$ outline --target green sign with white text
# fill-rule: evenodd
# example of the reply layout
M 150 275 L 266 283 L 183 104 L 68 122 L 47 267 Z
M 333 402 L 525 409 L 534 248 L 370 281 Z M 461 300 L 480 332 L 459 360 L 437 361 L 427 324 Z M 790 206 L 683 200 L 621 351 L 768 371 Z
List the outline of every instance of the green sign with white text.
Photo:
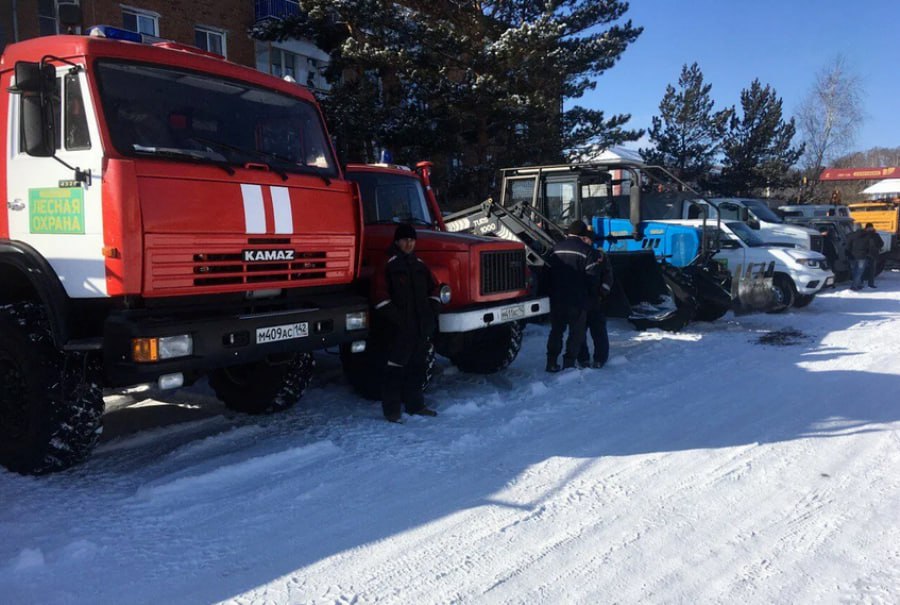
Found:
M 30 232 L 36 234 L 84 234 L 84 190 L 80 188 L 42 188 L 29 190 L 29 222 Z

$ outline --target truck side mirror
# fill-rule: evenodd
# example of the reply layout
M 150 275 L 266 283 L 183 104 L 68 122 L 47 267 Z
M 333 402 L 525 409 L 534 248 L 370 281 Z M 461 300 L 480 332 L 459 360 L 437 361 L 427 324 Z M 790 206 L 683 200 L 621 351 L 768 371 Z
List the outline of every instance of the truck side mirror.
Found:
M 52 65 L 28 62 L 17 62 L 15 66 L 16 84 L 9 89 L 10 93 L 22 95 L 21 118 L 23 149 L 28 155 L 36 157 L 52 157 L 55 153 L 55 128 L 52 110 L 52 97 L 56 81 L 55 69 Z
M 758 230 L 762 227 L 761 226 L 760 222 L 755 218 L 751 217 L 746 219 L 746 223 L 751 229 Z

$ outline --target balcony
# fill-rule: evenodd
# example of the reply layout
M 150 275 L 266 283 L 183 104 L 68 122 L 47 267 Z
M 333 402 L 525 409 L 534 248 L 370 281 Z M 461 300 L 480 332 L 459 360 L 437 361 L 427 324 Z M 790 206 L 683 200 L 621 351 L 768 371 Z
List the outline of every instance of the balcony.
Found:
M 255 0 L 255 18 L 257 22 L 270 18 L 281 19 L 287 17 L 297 16 L 300 13 L 298 0 Z

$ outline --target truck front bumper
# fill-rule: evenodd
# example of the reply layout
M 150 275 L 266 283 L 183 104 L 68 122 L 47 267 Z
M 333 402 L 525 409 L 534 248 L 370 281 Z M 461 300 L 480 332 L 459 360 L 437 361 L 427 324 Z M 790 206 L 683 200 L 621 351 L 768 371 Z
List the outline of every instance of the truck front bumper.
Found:
M 183 373 L 189 381 L 211 369 L 259 361 L 271 356 L 311 351 L 355 341 L 364 341 L 368 335 L 368 328 L 347 330 L 347 314 L 368 313 L 368 302 L 362 297 L 347 295 L 319 300 L 317 306 L 256 313 L 224 312 L 204 315 L 168 313 L 146 310 L 116 312 L 107 319 L 104 330 L 104 357 L 107 376 L 111 386 L 125 386 L 153 381 L 166 374 Z M 189 355 L 150 362 L 134 361 L 133 348 L 134 339 L 167 337 L 168 336 L 191 335 L 192 351 Z
M 798 293 L 802 295 L 808 295 L 815 294 L 824 288 L 834 284 L 834 275 L 830 270 L 816 269 L 805 271 L 801 271 L 792 276 Z
M 535 317 L 549 313 L 550 307 L 549 298 L 544 297 L 523 300 L 463 311 L 442 313 L 439 317 L 439 333 L 461 333 L 474 331 L 488 327 Z

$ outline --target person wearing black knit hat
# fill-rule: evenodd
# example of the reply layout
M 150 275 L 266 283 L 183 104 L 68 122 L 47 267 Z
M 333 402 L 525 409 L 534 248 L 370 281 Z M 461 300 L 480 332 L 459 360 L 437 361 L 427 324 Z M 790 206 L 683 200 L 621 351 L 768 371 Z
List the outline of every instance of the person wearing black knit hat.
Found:
M 437 326 L 437 315 L 440 307 L 439 284 L 428 267 L 415 253 L 417 236 L 415 228 L 408 224 L 400 224 L 395 231 L 393 241 L 388 251 L 386 262 L 376 271 L 373 283 L 375 306 L 372 341 L 379 351 L 384 353 L 385 366 L 382 393 L 382 407 L 385 418 L 392 422 L 401 422 L 403 407 L 411 415 L 436 416 L 436 412 L 425 405 L 423 389 L 425 382 L 428 343 Z
M 394 235 L 393 241 L 396 242 L 403 239 L 409 239 L 416 240 L 417 238 L 416 230 L 412 225 L 403 223 L 399 225 L 396 229 Z

